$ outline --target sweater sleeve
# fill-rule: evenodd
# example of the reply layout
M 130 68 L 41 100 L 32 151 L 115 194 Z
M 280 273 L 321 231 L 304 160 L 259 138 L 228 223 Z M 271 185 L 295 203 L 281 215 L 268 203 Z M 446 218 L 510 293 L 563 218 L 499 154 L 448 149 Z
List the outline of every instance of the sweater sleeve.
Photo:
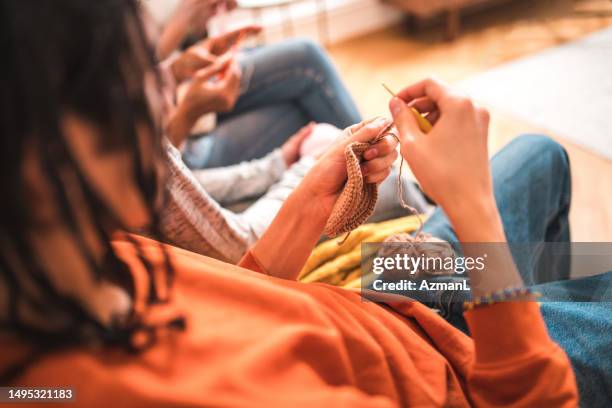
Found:
M 233 263 L 238 262 L 247 250 L 258 238 L 245 218 L 221 207 L 203 188 L 183 162 L 179 151 L 167 141 L 165 141 L 166 155 L 170 174 L 166 189 L 166 202 L 161 215 L 161 231 L 165 239 L 171 243 L 191 251 Z
M 473 405 L 483 407 L 503 406 L 522 407 L 576 407 L 578 403 L 578 395 L 575 379 L 569 360 L 563 350 L 556 344 L 550 338 L 536 302 L 506 302 L 475 309 L 465 314 L 475 344 L 475 360 L 468 377 L 468 384 Z
M 280 149 L 277 149 L 262 158 L 244 162 L 231 166 L 209 169 L 193 170 L 194 177 L 213 198 L 222 205 L 232 204 L 264 194 L 272 185 L 280 180 L 286 168 L 285 162 Z
M 306 156 L 285 171 L 280 180 L 272 185 L 265 194 L 239 215 L 249 225 L 257 236 L 261 237 L 278 213 L 287 198 L 300 183 L 306 174 L 312 167 L 316 161 L 314 158 Z

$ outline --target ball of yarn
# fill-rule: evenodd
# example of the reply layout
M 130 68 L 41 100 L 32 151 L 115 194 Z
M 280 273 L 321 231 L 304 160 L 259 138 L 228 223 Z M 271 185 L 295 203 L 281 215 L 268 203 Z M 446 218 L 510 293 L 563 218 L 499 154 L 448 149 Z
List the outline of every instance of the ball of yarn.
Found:
M 415 236 L 407 233 L 400 233 L 388 237 L 381 246 L 376 256 L 391 258 L 397 255 L 406 255 L 410 257 L 417 258 L 421 257 L 433 259 L 438 259 L 455 258 L 455 252 L 452 246 L 447 242 L 429 234 L 421 233 Z M 454 272 L 436 268 L 437 264 L 432 261 L 428 266 L 420 268 L 410 276 L 414 279 L 421 279 L 433 276 L 446 275 L 450 275 Z M 406 278 L 406 271 L 388 271 L 389 273 L 385 272 L 385 277 L 389 278 L 395 275 L 399 278 Z

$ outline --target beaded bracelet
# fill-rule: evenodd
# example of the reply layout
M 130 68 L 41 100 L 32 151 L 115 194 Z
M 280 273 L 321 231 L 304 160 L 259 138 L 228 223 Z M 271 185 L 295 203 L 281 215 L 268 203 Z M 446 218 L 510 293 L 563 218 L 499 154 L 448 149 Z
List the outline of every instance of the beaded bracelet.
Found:
M 520 287 L 511 287 L 505 289 L 494 291 L 477 297 L 471 301 L 464 302 L 464 311 L 471 310 L 477 307 L 490 305 L 504 301 L 508 301 L 525 296 L 531 295 L 537 298 L 541 297 L 541 293 L 532 291 L 530 288 Z

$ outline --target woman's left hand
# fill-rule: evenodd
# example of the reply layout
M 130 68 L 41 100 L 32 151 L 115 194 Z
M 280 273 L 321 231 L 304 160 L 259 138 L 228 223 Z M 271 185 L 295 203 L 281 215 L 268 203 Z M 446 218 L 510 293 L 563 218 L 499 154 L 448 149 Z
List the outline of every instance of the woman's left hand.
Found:
M 344 153 L 347 146 L 354 142 L 372 142 L 388 125 L 391 121 L 383 118 L 377 118 L 347 128 L 344 132 L 345 137 L 340 137 L 318 161 L 305 177 L 302 182 L 286 200 L 275 218 L 261 238 L 250 250 L 251 256 L 256 259 L 261 269 L 270 275 L 285 279 L 296 280 L 309 255 L 321 236 L 324 227 L 347 179 L 346 159 Z M 391 136 L 387 136 L 371 146 L 364 154 L 364 160 L 361 167 L 367 183 L 381 183 L 389 174 L 391 166 L 397 157 L 396 140 Z
M 348 145 L 354 142 L 371 142 L 390 124 L 390 120 L 383 118 L 375 118 L 375 119 L 359 123 L 344 130 L 345 137 L 341 137 L 318 161 L 303 180 L 301 187 L 312 199 L 317 201 L 324 217 L 329 215 L 348 177 L 345 156 L 345 150 Z M 386 136 L 363 153 L 364 160 L 361 165 L 362 173 L 367 183 L 381 183 L 390 173 L 392 165 L 398 156 L 396 139 L 391 136 Z

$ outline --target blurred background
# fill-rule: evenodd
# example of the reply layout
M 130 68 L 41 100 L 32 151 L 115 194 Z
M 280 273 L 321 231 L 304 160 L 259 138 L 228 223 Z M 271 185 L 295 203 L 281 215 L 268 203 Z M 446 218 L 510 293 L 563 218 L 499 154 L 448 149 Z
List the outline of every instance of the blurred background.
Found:
M 612 73 L 612 1 L 608 0 L 239 0 L 239 9 L 229 14 L 216 16 L 210 23 L 209 33 L 254 23 L 264 25 L 264 31 L 256 41 L 262 44 L 271 43 L 294 36 L 309 37 L 322 44 L 332 57 L 364 116 L 387 114 L 388 95 L 381 86 L 382 81 L 395 90 L 424 77 L 434 76 L 455 85 L 491 110 L 491 148 L 492 154 L 520 133 L 547 133 L 564 145 L 569 152 L 573 175 L 573 207 L 570 216 L 574 241 L 612 241 Z M 149 0 L 155 19 L 161 22 L 171 14 L 176 4 L 175 0 Z

